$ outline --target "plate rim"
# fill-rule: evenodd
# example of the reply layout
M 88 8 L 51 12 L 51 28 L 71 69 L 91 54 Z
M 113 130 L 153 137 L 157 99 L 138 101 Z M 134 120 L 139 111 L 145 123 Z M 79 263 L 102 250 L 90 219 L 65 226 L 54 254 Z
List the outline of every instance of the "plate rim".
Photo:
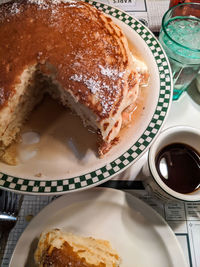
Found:
M 119 195 L 128 196 L 132 203 L 134 202 L 134 208 L 139 206 L 139 210 L 144 217 L 148 217 L 150 215 L 145 215 L 151 213 L 153 217 L 157 220 L 162 223 L 162 227 L 156 226 L 157 232 L 161 237 L 160 233 L 166 232 L 165 236 L 171 239 L 169 240 L 174 242 L 173 249 L 168 250 L 170 246 L 166 246 L 166 249 L 172 261 L 174 267 L 176 266 L 175 263 L 177 264 L 177 255 L 172 255 L 170 254 L 176 250 L 179 254 L 178 262 L 180 261 L 182 267 L 186 267 L 187 265 L 185 257 L 182 249 L 174 233 L 170 227 L 161 215 L 150 206 L 142 200 L 138 198 L 130 193 L 125 191 L 113 188 L 95 187 L 87 191 L 80 191 L 73 194 L 65 194 L 57 198 L 45 206 L 31 221 L 27 226 L 23 232 L 18 240 L 12 255 L 9 263 L 9 267 L 12 267 L 12 262 L 15 256 L 16 251 L 26 235 L 26 232 L 29 233 L 33 226 L 39 223 L 44 215 L 48 218 L 51 217 L 52 211 L 58 207 L 64 208 L 64 206 L 58 205 L 61 203 L 65 203 L 65 208 L 66 207 L 76 204 L 81 203 L 82 200 L 86 198 L 87 201 L 95 200 L 98 201 L 98 197 L 96 197 L 96 194 L 102 194 L 103 196 L 100 200 L 105 200 L 105 195 L 104 197 L 103 193 L 105 193 L 111 196 L 114 194 L 120 198 Z M 147 211 L 144 213 L 141 212 L 142 210 Z M 130 210 L 132 208 L 130 204 Z M 45 227 L 45 223 L 43 226 Z M 109 199 L 111 198 L 106 198 Z
M 160 86 L 158 100 L 150 122 L 144 131 L 135 143 L 130 145 L 130 147 L 120 155 L 109 163 L 78 176 L 68 178 L 56 179 L 52 180 L 44 179 L 45 180 L 30 179 L 19 177 L 0 172 L 0 188 L 22 194 L 39 195 L 47 195 L 60 194 L 83 190 L 99 185 L 109 180 L 129 167 L 143 156 L 161 130 L 169 112 L 172 101 L 172 86 L 173 86 L 171 70 L 169 62 L 165 52 L 158 40 L 151 31 L 141 22 L 124 11 L 116 7 L 92 0 L 80 0 L 89 3 L 106 14 L 123 22 L 139 35 L 143 40 L 151 51 L 155 60 L 158 70 Z

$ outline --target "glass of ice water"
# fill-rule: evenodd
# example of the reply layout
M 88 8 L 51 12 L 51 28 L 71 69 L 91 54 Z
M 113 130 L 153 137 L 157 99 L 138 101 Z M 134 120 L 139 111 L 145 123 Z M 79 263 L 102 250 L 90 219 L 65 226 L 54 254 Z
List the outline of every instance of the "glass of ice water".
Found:
M 173 96 L 173 100 L 177 100 L 181 95 L 184 91 L 186 91 L 191 82 L 195 79 L 200 69 L 200 3 L 185 3 L 174 6 L 167 11 L 163 17 L 162 21 L 162 25 L 159 37 L 159 39 L 169 59 L 172 71 L 173 77 L 174 87 Z

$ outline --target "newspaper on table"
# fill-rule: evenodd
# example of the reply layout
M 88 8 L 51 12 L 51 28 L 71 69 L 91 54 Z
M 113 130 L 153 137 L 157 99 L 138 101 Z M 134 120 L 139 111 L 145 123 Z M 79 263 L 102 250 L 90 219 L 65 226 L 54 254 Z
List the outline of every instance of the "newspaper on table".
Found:
M 163 16 L 169 7 L 169 0 L 99 0 L 105 4 L 113 6 L 126 12 L 132 16 L 138 19 L 151 29 L 154 32 L 159 32 L 162 19 Z

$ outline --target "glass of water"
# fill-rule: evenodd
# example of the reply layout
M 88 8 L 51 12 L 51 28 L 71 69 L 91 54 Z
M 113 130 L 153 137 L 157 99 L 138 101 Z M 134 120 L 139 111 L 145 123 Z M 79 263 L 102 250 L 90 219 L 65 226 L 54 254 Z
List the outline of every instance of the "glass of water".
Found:
M 173 96 L 173 100 L 177 100 L 181 95 L 184 91 L 186 91 L 191 82 L 195 79 L 200 69 L 200 3 L 184 3 L 175 6 L 169 9 L 165 14 L 162 20 L 162 25 L 159 37 L 159 40 L 163 47 L 169 59 L 172 71 L 173 77 L 174 87 Z

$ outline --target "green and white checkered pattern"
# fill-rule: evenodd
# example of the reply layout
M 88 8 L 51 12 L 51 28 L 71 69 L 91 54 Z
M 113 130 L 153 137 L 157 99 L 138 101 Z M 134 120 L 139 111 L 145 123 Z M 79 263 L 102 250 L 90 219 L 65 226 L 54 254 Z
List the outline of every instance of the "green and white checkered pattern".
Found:
M 63 179 L 56 181 L 52 181 L 44 180 L 46 181 L 31 180 L 9 176 L 2 173 L 0 173 L 0 186 L 11 190 L 35 194 L 57 194 L 75 190 L 99 184 L 103 179 L 105 181 L 131 164 L 142 154 L 151 143 L 157 134 L 162 125 L 170 104 L 171 98 L 171 89 L 172 83 L 170 73 L 170 69 L 168 61 L 160 45 L 157 40 L 148 29 L 143 24 L 122 11 L 98 2 L 90 1 L 86 0 L 98 9 L 122 21 L 138 33 L 140 37 L 144 40 L 150 49 L 156 61 L 160 77 L 160 91 L 157 106 L 154 114 L 148 126 L 142 135 L 132 147 L 118 158 L 103 167 L 86 174 L 68 179 Z

